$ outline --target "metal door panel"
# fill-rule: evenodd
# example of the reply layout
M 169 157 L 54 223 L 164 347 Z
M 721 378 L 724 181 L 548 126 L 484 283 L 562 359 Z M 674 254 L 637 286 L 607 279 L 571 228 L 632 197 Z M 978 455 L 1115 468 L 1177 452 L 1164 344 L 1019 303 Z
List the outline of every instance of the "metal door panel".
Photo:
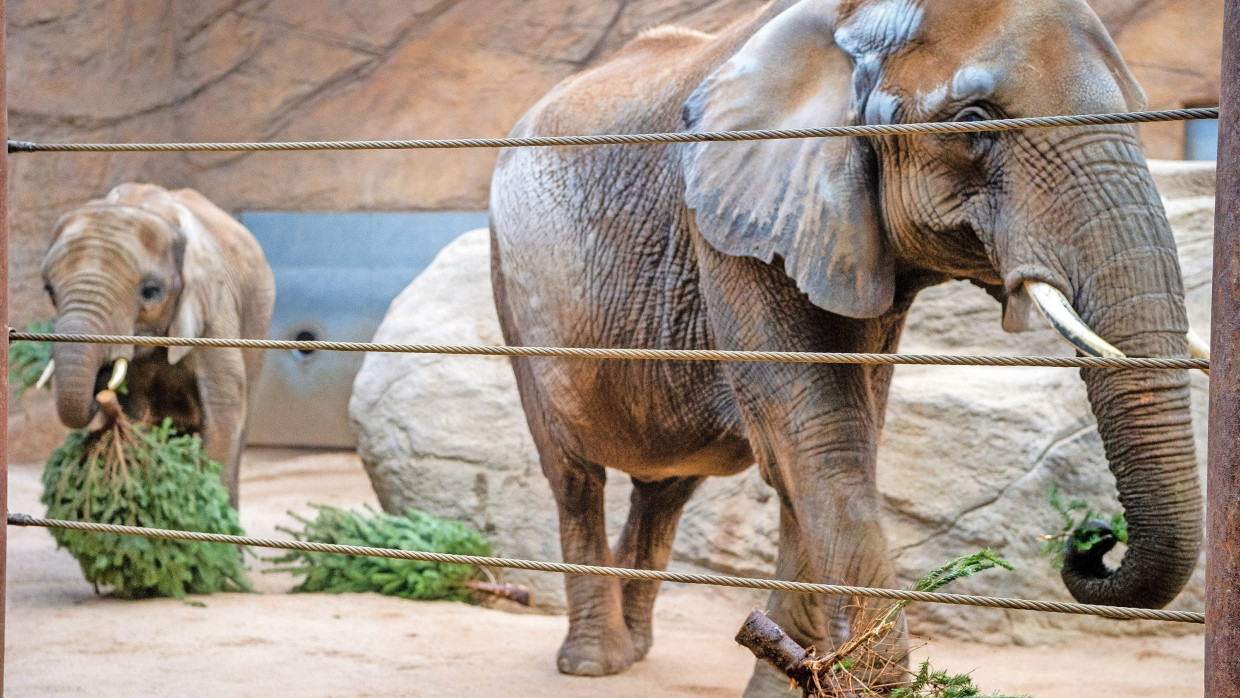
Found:
M 463 232 L 487 225 L 485 213 L 312 213 L 244 212 L 240 218 L 262 246 L 275 276 L 277 293 L 270 334 L 274 339 L 316 339 L 330 341 L 370 341 L 393 299 L 432 261 L 440 250 Z M 364 355 L 356 353 L 269 351 L 248 424 L 247 439 L 250 444 L 312 447 L 353 447 L 354 441 L 346 411 L 352 385 Z

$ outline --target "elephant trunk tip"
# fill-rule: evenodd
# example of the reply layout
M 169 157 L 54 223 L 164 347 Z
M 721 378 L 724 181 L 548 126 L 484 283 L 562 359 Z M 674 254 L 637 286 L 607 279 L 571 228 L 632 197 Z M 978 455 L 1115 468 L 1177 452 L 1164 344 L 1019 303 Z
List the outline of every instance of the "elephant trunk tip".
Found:
M 1079 582 L 1087 579 L 1095 583 L 1113 576 L 1114 572 L 1105 562 L 1104 557 L 1121 541 L 1107 522 L 1091 518 L 1064 543 L 1064 564 L 1062 570 L 1062 576 L 1065 584 L 1076 600 L 1084 602 L 1081 597 L 1089 595 Z M 1078 548 L 1077 537 L 1083 537 L 1094 540 L 1093 544 L 1084 549 Z
M 97 402 L 92 398 L 87 406 L 77 405 L 67 407 L 63 407 L 58 408 L 58 416 L 61 422 L 67 427 L 71 429 L 79 429 L 86 428 L 94 418 L 98 411 L 99 406 Z
M 1187 582 L 1196 561 L 1197 548 L 1185 552 L 1182 561 L 1178 559 L 1158 570 L 1149 567 L 1148 556 L 1140 542 L 1125 540 L 1123 535 L 1115 532 L 1108 523 L 1100 520 L 1090 520 L 1065 543 L 1064 563 L 1061 574 L 1065 586 L 1077 602 L 1085 604 L 1142 608 L 1163 608 L 1173 601 Z M 1130 544 L 1119 567 L 1112 568 L 1106 564 L 1104 557 L 1122 542 Z M 1082 550 L 1076 542 L 1082 538 L 1094 542 Z
M 62 424 L 71 429 L 81 429 L 89 427 L 98 413 L 100 408 L 96 395 L 108 385 L 110 380 L 115 378 L 118 372 L 114 363 L 103 363 L 91 356 L 82 356 L 62 350 L 58 356 L 54 388 L 57 415 Z

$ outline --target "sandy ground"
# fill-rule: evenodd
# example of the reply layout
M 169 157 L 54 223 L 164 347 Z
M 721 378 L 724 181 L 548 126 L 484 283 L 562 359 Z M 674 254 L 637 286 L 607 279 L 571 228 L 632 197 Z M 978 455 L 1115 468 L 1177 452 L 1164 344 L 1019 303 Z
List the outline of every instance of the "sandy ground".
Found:
M 453 603 L 421 603 L 369 594 L 328 595 L 283 593 L 295 582 L 286 574 L 253 575 L 263 594 L 224 594 L 182 602 L 164 599 L 130 602 L 96 596 L 66 552 L 56 550 L 46 530 L 13 528 L 9 531 L 6 695 L 15 696 L 274 696 L 439 696 L 443 695 L 550 696 L 733 696 L 741 693 L 753 659 L 731 640 L 743 617 L 765 597 L 740 591 L 666 585 L 657 606 L 656 643 L 648 658 L 623 675 L 601 679 L 569 678 L 556 673 L 553 656 L 567 625 L 563 617 L 514 613 Z M 995 647 L 936 640 L 917 651 L 940 668 L 971 672 L 986 691 L 1024 692 L 1043 698 L 1090 696 L 1194 696 L 1202 694 L 1202 637 L 1132 639 L 1103 638 L 1052 647 Z M 354 507 L 375 498 L 354 455 L 253 449 L 248 456 L 242 484 L 242 521 L 249 534 L 271 536 L 289 509 L 305 510 L 307 500 Z M 9 510 L 39 514 L 39 466 L 13 466 L 10 476 Z

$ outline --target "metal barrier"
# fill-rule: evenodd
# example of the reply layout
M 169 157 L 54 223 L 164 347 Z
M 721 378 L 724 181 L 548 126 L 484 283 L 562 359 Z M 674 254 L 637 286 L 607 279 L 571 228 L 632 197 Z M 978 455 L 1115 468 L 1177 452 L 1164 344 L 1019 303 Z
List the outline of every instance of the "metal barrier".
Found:
M 1240 468 L 1240 335 L 1240 0 L 1226 0 L 1224 24 L 1220 137 L 1218 163 L 1212 323 L 1212 357 L 1215 362 L 1210 389 L 1210 438 L 1208 458 L 1206 556 L 1207 584 L 1206 607 L 1205 692 L 1207 698 L 1240 698 L 1240 579 Z
M 517 569 L 556 573 L 791 592 L 957 605 L 1095 616 L 1121 620 L 1152 620 L 1204 624 L 1204 615 L 1200 613 L 993 597 L 813 583 L 716 575 L 690 574 L 655 570 L 592 566 L 562 563 L 320 543 L 312 541 L 266 539 L 242 536 L 49 519 L 11 512 L 7 518 L 8 525 L 44 527 L 171 540 L 223 543 L 233 545 L 465 565 L 477 567 Z

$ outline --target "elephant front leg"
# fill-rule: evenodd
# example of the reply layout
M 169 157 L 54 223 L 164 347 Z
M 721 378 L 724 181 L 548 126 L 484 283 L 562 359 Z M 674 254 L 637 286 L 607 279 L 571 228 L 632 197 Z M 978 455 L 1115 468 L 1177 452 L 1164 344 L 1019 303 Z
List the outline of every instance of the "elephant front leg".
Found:
M 203 446 L 209 458 L 220 463 L 222 467 L 221 480 L 228 492 L 230 504 L 235 508 L 239 505 L 239 474 L 241 457 L 244 449 L 244 432 L 247 414 L 245 365 L 240 349 L 199 349 L 197 376 L 203 423 L 202 432 Z
M 877 520 L 877 495 L 870 499 L 865 482 L 848 482 L 838 477 L 824 477 L 830 488 L 851 494 L 828 502 L 825 496 L 802 497 L 800 503 L 781 511 L 780 544 L 777 562 L 777 579 L 890 588 L 896 580 L 888 559 L 886 541 Z M 878 621 L 888 609 L 890 602 L 831 596 L 773 592 L 768 603 L 768 616 L 802 646 L 817 648 L 819 655 L 834 651 Z M 894 685 L 907 679 L 907 630 L 902 613 L 886 637 L 855 657 L 857 664 L 842 678 L 844 685 L 865 686 L 872 689 Z M 745 696 L 786 696 L 788 679 L 767 663 L 759 661 L 746 690 Z
M 654 482 L 645 482 L 634 479 L 629 516 L 615 550 L 616 565 L 636 569 L 665 570 L 669 562 L 677 526 L 684 506 L 702 479 L 694 477 L 683 477 Z M 624 619 L 632 639 L 638 660 L 645 657 L 653 643 L 652 624 L 654 604 L 660 587 L 660 582 L 632 580 L 622 580 Z
M 222 467 L 221 481 L 228 492 L 230 505 L 235 509 L 239 507 L 239 474 L 242 454 L 244 449 L 244 429 L 246 418 L 246 403 L 226 404 L 208 405 L 204 408 L 206 425 L 204 429 L 204 447 L 209 458 L 220 463 Z
M 779 363 L 729 363 L 725 367 L 750 444 L 765 479 L 778 493 L 781 503 L 780 579 L 859 586 L 891 586 L 895 579 L 879 517 L 879 501 L 875 477 L 877 448 L 892 371 L 890 367 Z M 889 314 L 873 319 L 847 319 L 813 306 L 781 269 L 754 259 L 724 255 L 700 241 L 698 249 L 704 295 L 718 348 L 767 351 L 894 352 L 911 295 L 902 298 Z M 853 599 L 776 594 L 772 599 L 771 617 L 802 644 L 826 653 L 850 639 L 858 608 Z M 876 685 L 903 677 L 907 656 L 904 627 L 900 623 L 874 657 L 876 666 L 857 670 L 859 680 Z M 786 694 L 786 684 L 777 689 L 763 682 L 769 671 L 762 665 L 748 695 Z
M 620 582 L 614 578 L 577 575 L 565 575 L 570 630 L 557 655 L 557 666 L 561 673 L 582 676 L 602 676 L 622 672 L 636 661 L 637 653 L 624 619 Z M 566 458 L 547 470 L 558 505 L 562 557 L 565 562 L 582 565 L 615 566 L 607 542 L 604 511 L 605 471 L 599 466 L 571 462 Z
M 822 603 L 823 596 L 772 592 L 766 610 L 769 617 L 802 646 L 820 648 L 831 644 L 825 640 L 830 636 L 826 624 L 827 612 Z M 814 576 L 808 567 L 809 559 L 800 536 L 800 529 L 785 508 L 781 510 L 780 533 L 776 565 L 776 580 L 803 580 Z M 757 661 L 744 696 L 785 696 L 788 692 L 789 678 L 765 661 Z

